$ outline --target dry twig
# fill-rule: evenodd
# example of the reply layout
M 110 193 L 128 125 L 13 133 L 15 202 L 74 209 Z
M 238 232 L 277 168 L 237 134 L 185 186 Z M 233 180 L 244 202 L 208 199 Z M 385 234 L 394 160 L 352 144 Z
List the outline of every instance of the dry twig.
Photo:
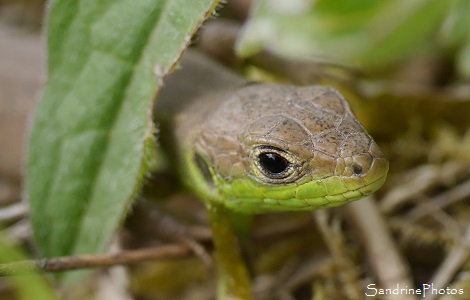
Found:
M 402 287 L 412 287 L 413 285 L 408 266 L 400 254 L 393 240 L 389 229 L 372 196 L 345 206 L 354 220 L 354 224 L 361 234 L 362 239 L 371 264 L 383 289 L 393 289 L 397 287 L 397 284 Z M 414 300 L 417 298 L 413 295 L 395 295 L 386 295 L 386 300 Z
M 451 249 L 446 257 L 430 281 L 435 289 L 445 289 L 446 285 L 449 283 L 456 273 L 462 266 L 462 265 L 470 253 L 470 225 L 469 225 L 463 238 L 461 243 L 455 246 Z M 438 294 L 429 294 L 429 300 L 433 300 L 440 295 Z
M 18 275 L 30 273 L 35 271 L 54 272 L 68 271 L 72 270 L 93 268 L 106 267 L 118 265 L 125 265 L 140 262 L 161 259 L 165 259 L 185 257 L 191 253 L 191 248 L 181 245 L 165 245 L 156 247 L 142 249 L 129 251 L 123 251 L 118 253 L 104 254 L 86 255 L 54 258 L 46 259 L 22 261 L 0 264 L 0 277 Z

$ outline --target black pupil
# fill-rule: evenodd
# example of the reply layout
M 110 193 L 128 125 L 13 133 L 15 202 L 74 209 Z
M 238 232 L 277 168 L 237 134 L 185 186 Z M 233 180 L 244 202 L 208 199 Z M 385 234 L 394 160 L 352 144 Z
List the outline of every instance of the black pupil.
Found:
M 266 171 L 269 173 L 277 175 L 282 173 L 285 172 L 289 165 L 289 162 L 284 158 L 280 155 L 276 153 L 271 153 L 267 152 L 269 153 L 263 153 L 259 155 L 259 160 L 260 164 L 264 169 Z

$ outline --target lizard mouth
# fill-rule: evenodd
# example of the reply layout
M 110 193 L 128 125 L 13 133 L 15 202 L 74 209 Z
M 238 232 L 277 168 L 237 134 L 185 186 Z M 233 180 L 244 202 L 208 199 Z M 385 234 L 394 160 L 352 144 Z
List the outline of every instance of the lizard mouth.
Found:
M 226 206 L 235 211 L 252 214 L 270 212 L 306 211 L 324 208 L 340 206 L 367 196 L 378 190 L 386 180 L 389 164 L 385 158 L 377 158 L 365 176 L 348 176 L 347 178 L 339 176 L 334 176 L 320 180 L 307 182 L 295 188 L 287 186 L 273 190 L 272 187 L 257 187 L 258 194 L 255 195 L 247 193 L 238 195 L 225 203 Z M 243 185 L 250 185 L 245 180 Z M 337 188 L 337 193 L 333 192 Z

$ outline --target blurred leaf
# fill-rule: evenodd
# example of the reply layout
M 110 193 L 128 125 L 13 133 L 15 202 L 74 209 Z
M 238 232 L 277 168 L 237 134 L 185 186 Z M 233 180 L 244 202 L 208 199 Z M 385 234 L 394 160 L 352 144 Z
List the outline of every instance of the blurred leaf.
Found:
M 8 278 L 9 282 L 14 286 L 16 292 L 19 297 L 14 299 L 23 300 L 27 300 L 31 299 L 40 300 L 53 300 L 57 298 L 45 278 L 33 272 L 32 274 L 20 276 L 13 276 Z M 7 263 L 15 261 L 24 260 L 25 258 L 21 252 L 5 242 L 4 236 L 0 233 L 0 263 Z
M 454 0 L 445 23 L 440 33 L 442 42 L 444 44 L 452 46 L 456 46 L 464 44 L 468 42 L 470 38 L 470 18 L 468 18 L 468 14 L 470 10 L 470 1 L 464 0 Z
M 441 33 L 441 42 L 445 47 L 450 48 L 451 52 L 452 53 L 456 52 L 456 64 L 458 72 L 464 77 L 470 78 L 470 18 L 467 16 L 470 11 L 470 1 L 464 0 L 458 0 L 453 6 Z
M 46 257 L 102 252 L 105 248 L 139 189 L 143 177 L 146 171 L 153 144 L 152 101 L 162 77 L 168 73 L 189 41 L 192 34 L 215 6 L 216 0 L 187 1 L 181 0 L 99 0 L 55 0 L 51 6 L 48 31 L 48 63 L 49 79 L 36 113 L 29 144 L 27 179 L 27 191 L 35 237 L 41 254 Z
M 413 1 L 403 0 L 386 0 L 380 1 L 368 0 L 346 1 L 339 2 L 334 0 L 298 0 L 290 2 L 277 0 L 257 0 L 250 19 L 238 43 L 237 48 L 238 53 L 243 56 L 249 56 L 264 48 L 290 56 L 321 57 L 339 61 L 344 64 L 366 67 L 375 67 L 392 63 L 416 51 L 424 51 L 441 25 L 454 1 L 417 0 Z
M 457 56 L 457 63 L 458 69 L 461 75 L 467 78 L 470 78 L 470 41 L 461 47 L 459 52 Z

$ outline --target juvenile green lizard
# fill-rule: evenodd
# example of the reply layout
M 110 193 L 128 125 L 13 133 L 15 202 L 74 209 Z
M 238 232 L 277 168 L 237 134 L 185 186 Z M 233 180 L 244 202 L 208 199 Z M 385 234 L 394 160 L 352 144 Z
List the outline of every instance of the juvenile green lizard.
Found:
M 160 127 L 160 141 L 163 148 L 169 149 L 185 183 L 207 204 L 219 270 L 218 299 L 252 299 L 251 286 L 249 275 L 239 252 L 232 222 L 234 219 L 240 227 L 240 214 L 252 214 L 276 211 L 298 211 L 337 206 L 359 199 L 377 190 L 385 180 L 388 169 L 388 162 L 376 144 L 355 118 L 343 96 L 333 88 L 318 86 L 302 87 L 274 84 L 249 83 L 240 77 L 194 52 L 189 52 L 182 58 L 181 69 L 168 77 L 157 101 L 155 113 Z
M 163 125 L 162 137 L 172 149 L 185 182 L 206 204 L 219 203 L 232 211 L 244 213 L 261 213 L 273 211 L 298 211 L 337 206 L 359 199 L 375 191 L 384 183 L 388 169 L 388 162 L 375 142 L 355 118 L 343 96 L 335 88 L 319 86 L 300 87 L 276 84 L 249 83 L 240 77 L 195 52 L 188 52 L 183 58 L 181 70 L 169 76 L 157 101 L 156 112 Z M 169 131 L 175 133 L 169 138 L 165 135 Z

